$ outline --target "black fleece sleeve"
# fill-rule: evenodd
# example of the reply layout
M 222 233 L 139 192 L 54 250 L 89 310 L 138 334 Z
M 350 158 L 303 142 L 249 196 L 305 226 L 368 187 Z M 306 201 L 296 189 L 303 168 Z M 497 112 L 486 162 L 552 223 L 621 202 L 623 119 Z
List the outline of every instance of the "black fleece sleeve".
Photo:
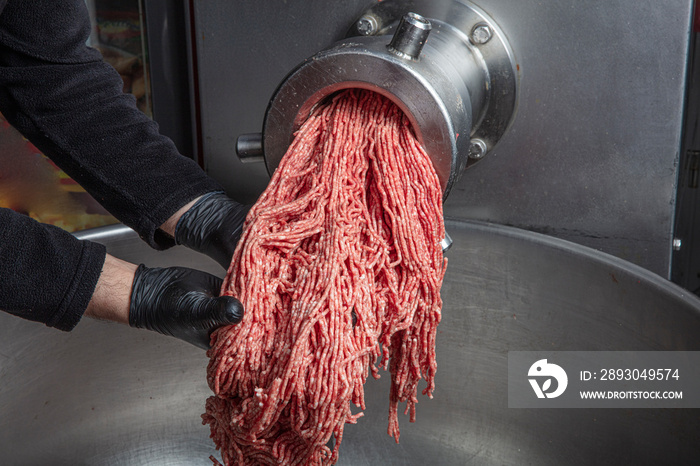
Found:
M 139 111 L 132 96 L 123 94 L 120 76 L 100 58 L 99 53 L 85 45 L 90 27 L 84 0 L 0 0 L 0 112 L 31 141 L 90 193 L 121 221 L 135 230 L 153 247 L 166 248 L 174 242 L 157 228 L 182 206 L 199 195 L 222 189 L 191 160 L 179 154 L 171 141 L 158 133 L 157 125 Z M 0 209 L 0 309 L 22 317 L 65 330 L 71 330 L 81 318 L 93 293 L 104 262 L 106 248 L 95 243 L 80 241 L 65 231 L 39 223 L 7 209 Z
M 71 330 L 80 320 L 92 296 L 105 259 L 105 247 L 97 243 L 77 240 L 74 236 L 56 227 L 39 223 L 28 217 L 0 207 L 0 275 L 3 283 L 0 287 L 0 309 L 23 318 L 39 322 L 64 330 Z
M 99 53 L 85 45 L 90 32 L 88 13 L 84 0 L 9 0 L 0 15 L 0 112 L 32 142 L 121 221 L 138 232 L 141 237 L 155 248 L 166 248 L 175 243 L 157 228 L 181 207 L 199 195 L 222 188 L 205 174 L 194 161 L 179 154 L 171 140 L 159 134 L 157 125 L 136 108 L 134 96 L 123 93 L 121 79 L 114 69 L 103 61 Z

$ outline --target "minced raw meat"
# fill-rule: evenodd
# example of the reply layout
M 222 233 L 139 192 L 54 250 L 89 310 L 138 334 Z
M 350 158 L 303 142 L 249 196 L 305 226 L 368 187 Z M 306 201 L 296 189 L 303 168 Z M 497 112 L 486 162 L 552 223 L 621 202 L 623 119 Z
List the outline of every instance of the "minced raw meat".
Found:
M 416 139 L 406 115 L 387 98 L 368 90 L 350 89 L 317 106 L 298 132 L 266 189 L 248 215 L 244 231 L 223 285 L 222 293 L 236 297 L 244 304 L 245 316 L 240 324 L 221 328 L 212 334 L 207 382 L 215 394 L 207 400 L 203 422 L 211 427 L 211 435 L 226 465 L 320 465 L 336 463 L 345 423 L 356 423 L 365 408 L 364 384 L 369 373 L 378 379 L 380 369 L 389 369 L 391 376 L 388 434 L 399 440 L 398 403 L 404 403 L 413 423 L 419 380 L 426 380 L 425 395 L 432 397 L 436 369 L 435 342 L 442 304 L 440 290 L 446 265 L 439 243 L 445 235 L 442 208 L 442 191 L 432 163 Z M 355 415 L 351 411 L 351 404 L 360 409 Z

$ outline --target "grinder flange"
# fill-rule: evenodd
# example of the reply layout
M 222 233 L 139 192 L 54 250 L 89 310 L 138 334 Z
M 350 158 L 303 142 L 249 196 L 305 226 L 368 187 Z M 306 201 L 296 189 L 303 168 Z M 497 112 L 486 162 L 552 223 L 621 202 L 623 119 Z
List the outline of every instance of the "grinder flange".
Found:
M 316 105 L 336 92 L 349 88 L 362 88 L 375 91 L 391 99 L 407 114 L 419 139 L 435 166 L 445 198 L 466 167 L 480 159 L 493 148 L 506 131 L 514 115 L 517 98 L 517 65 L 503 33 L 493 20 L 471 3 L 451 0 L 426 0 L 418 1 L 384 0 L 366 11 L 350 30 L 345 39 L 305 60 L 282 81 L 269 103 L 264 120 L 261 150 L 269 173 L 273 173 L 291 142 L 294 134 Z M 250 151 L 249 144 L 238 155 L 260 155 L 260 151 Z

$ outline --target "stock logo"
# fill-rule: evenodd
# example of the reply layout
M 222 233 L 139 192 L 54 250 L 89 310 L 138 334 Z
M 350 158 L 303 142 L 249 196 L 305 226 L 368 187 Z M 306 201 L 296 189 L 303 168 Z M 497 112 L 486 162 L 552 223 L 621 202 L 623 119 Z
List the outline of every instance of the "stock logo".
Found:
M 538 398 L 555 398 L 561 395 L 566 389 L 568 382 L 568 378 L 566 373 L 563 368 L 555 364 L 548 363 L 546 359 L 542 359 L 535 362 L 530 368 L 528 372 L 529 381 Z M 552 380 L 556 380 L 556 386 L 552 391 Z

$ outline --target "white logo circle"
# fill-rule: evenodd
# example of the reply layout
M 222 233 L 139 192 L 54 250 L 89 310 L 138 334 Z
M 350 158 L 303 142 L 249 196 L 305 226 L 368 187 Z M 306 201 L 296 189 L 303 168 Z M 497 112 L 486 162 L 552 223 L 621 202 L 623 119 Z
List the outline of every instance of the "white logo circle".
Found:
M 528 377 L 537 377 L 528 379 L 538 398 L 555 398 L 561 395 L 566 389 L 568 382 L 568 378 L 566 373 L 563 368 L 555 364 L 548 363 L 546 359 L 542 359 L 535 362 L 530 368 L 528 372 Z M 551 392 L 552 379 L 556 380 L 557 384 L 555 389 Z M 542 385 L 537 381 L 542 378 Z

